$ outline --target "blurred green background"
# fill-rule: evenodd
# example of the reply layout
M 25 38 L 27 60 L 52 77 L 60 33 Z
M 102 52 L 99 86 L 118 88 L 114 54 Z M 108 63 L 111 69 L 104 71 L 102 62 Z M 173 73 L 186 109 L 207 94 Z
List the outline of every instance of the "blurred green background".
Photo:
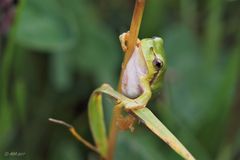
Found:
M 72 137 L 64 127 L 52 124 L 46 120 L 50 117 L 61 119 L 74 125 L 83 137 L 93 142 L 89 128 L 86 108 L 89 96 L 93 90 L 104 82 L 109 83 L 116 88 L 122 59 L 123 56 L 118 39 L 119 34 L 128 30 L 131 19 L 134 4 L 134 0 L 22 0 L 18 1 L 0 0 L 0 7 L 0 138 L 0 159 L 47 160 L 78 160 L 83 159 L 94 160 L 99 158 L 93 153 Z M 204 160 L 240 160 L 240 27 L 240 0 L 146 0 L 146 6 L 140 33 L 140 38 L 158 36 L 164 38 L 168 67 L 163 88 L 148 106 L 168 128 L 172 131 L 197 159 Z M 174 160 L 182 159 L 164 143 L 142 125 L 138 125 L 133 133 L 128 132 L 120 132 L 115 159 L 120 160 Z M 113 103 L 107 98 L 105 104 L 106 123 L 109 124 Z M 6 152 L 26 153 L 22 156 L 5 156 Z

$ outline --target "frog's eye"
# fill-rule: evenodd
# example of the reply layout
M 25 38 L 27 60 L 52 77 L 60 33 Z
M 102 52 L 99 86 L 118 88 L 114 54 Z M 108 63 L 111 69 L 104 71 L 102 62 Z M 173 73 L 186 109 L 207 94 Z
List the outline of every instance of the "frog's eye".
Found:
M 156 58 L 155 58 L 152 63 L 154 67 L 158 70 L 160 70 L 163 66 L 163 62 L 160 60 Z

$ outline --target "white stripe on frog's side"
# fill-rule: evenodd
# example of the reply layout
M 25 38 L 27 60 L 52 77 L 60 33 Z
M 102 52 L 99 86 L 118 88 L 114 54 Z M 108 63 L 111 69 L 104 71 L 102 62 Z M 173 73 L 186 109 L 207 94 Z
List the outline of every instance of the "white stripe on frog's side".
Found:
M 140 77 L 145 76 L 147 73 L 147 69 L 145 61 L 141 52 L 140 48 L 136 47 L 133 53 L 131 58 L 130 58 L 125 70 L 123 74 L 122 83 L 122 93 L 126 96 L 130 98 L 135 98 L 142 94 L 142 90 L 143 92 L 140 82 Z

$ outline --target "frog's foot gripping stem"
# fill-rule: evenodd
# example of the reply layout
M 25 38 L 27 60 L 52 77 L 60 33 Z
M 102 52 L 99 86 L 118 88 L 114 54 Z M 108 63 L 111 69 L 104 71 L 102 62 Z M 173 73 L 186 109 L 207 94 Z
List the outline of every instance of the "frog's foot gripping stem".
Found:
M 126 52 L 128 48 L 128 44 L 129 34 L 131 32 L 127 31 L 129 32 L 125 32 L 120 35 L 119 38 L 123 52 L 125 53 Z M 136 45 L 139 47 L 141 42 L 140 41 L 138 38 L 137 41 Z

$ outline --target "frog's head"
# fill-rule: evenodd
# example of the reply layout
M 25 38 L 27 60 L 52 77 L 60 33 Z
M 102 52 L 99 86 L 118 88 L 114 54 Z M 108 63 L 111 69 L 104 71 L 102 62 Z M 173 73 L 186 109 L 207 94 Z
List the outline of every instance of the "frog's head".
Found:
M 153 90 L 155 90 L 160 87 L 163 79 L 164 74 L 166 70 L 166 62 L 165 58 L 163 45 L 163 41 L 161 38 L 157 37 L 152 37 L 154 38 L 150 38 L 142 39 L 141 42 L 141 46 L 146 64 L 147 65 L 149 82 L 150 82 L 152 91 Z

